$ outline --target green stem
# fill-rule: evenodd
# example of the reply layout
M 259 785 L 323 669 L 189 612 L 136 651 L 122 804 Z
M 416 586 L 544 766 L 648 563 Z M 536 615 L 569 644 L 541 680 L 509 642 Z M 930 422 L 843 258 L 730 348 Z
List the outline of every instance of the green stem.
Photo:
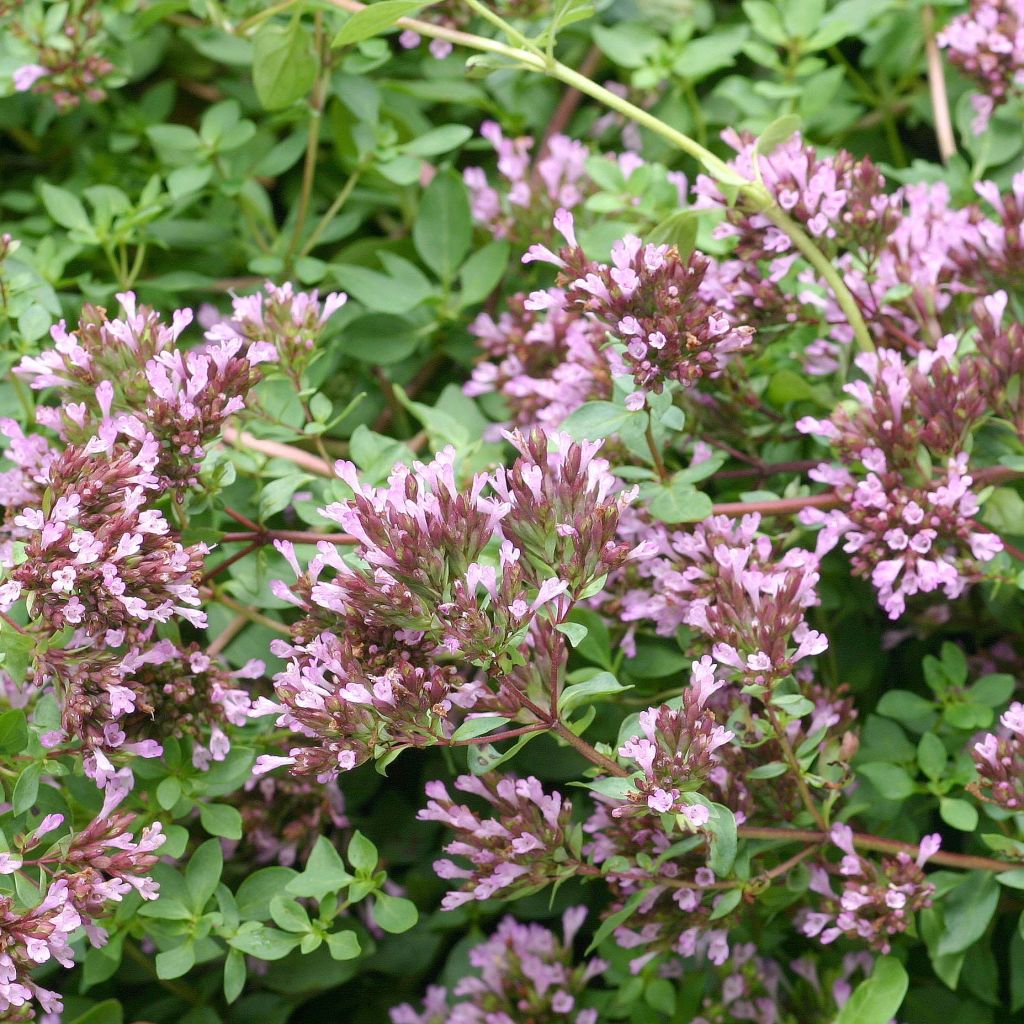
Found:
M 347 201 L 359 180 L 362 173 L 362 167 L 357 167 L 351 174 L 331 205 L 321 218 L 300 252 L 300 258 L 306 256 L 316 245 L 324 232 Z
M 517 62 L 527 69 L 548 75 L 570 86 L 663 138 L 696 160 L 715 178 L 728 181 L 737 178 L 736 172 L 707 148 L 650 113 L 553 58 L 470 33 L 453 30 L 416 19 L 402 18 L 396 24 L 430 38 L 438 38 L 479 51 L 497 54 Z M 840 274 L 799 225 L 786 215 L 763 186 L 757 182 L 746 181 L 736 186 L 738 194 L 781 229 L 830 286 L 853 331 L 859 348 L 863 351 L 874 351 L 874 344 L 860 310 Z M 366 7 L 357 0 L 325 0 L 334 6 L 354 13 Z
M 660 480 L 666 481 L 669 475 L 661 453 L 657 445 L 653 432 L 653 426 L 651 418 L 649 413 L 645 436 L 650 453 L 657 473 Z
M 292 258 L 298 249 L 308 213 L 315 177 L 320 135 L 322 114 L 329 78 L 329 63 L 324 61 L 324 68 L 314 85 L 310 103 L 310 120 L 304 162 L 300 195 L 292 237 L 286 255 L 286 265 L 290 270 L 292 263 Z M 321 33 L 320 16 L 317 14 L 316 27 L 317 54 L 321 52 Z

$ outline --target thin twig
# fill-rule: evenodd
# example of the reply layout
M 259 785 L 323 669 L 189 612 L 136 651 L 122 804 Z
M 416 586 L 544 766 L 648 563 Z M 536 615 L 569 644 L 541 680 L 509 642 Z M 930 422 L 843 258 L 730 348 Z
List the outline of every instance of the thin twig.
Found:
M 739 516 L 751 513 L 759 513 L 766 516 L 773 515 L 789 515 L 807 508 L 829 509 L 841 504 L 841 498 L 833 492 L 795 498 L 774 499 L 757 502 L 734 502 L 715 504 L 713 508 L 713 515 Z
M 821 844 L 830 839 L 826 833 L 813 830 L 750 826 L 739 826 L 738 835 L 742 838 Z M 928 859 L 933 863 L 966 870 L 979 870 L 1000 872 L 1022 867 L 1021 862 L 1008 862 L 982 856 L 959 854 L 939 850 Z M 893 854 L 904 853 L 915 858 L 920 854 L 920 846 L 881 837 L 853 832 L 853 843 L 855 847 L 866 850 Z
M 934 10 L 931 5 L 925 4 L 921 9 L 921 15 L 925 47 L 928 79 L 938 147 L 943 163 L 947 163 L 957 152 L 950 112 L 943 65 L 936 39 Z
M 226 442 L 239 449 L 255 451 L 273 458 L 281 458 L 292 461 L 298 466 L 318 475 L 333 479 L 335 475 L 333 467 L 320 457 L 289 444 L 258 438 L 245 431 L 241 431 L 231 427 L 224 427 L 223 436 Z

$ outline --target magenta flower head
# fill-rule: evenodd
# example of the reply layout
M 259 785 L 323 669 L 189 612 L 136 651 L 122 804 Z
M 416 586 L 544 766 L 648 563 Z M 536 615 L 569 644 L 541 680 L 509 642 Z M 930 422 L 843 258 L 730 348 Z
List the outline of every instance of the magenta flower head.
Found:
M 459 981 L 450 995 L 441 987 L 430 987 L 421 1014 L 406 1004 L 391 1011 L 391 1024 L 490 1024 L 529 1020 L 537 1024 L 598 1024 L 597 1011 L 584 1006 L 588 983 L 605 971 L 608 964 L 596 958 L 577 963 L 573 954 L 573 938 L 586 915 L 585 907 L 573 907 L 563 914 L 562 938 L 537 923 L 522 924 L 510 916 L 503 918 L 491 938 L 469 950 L 469 961 L 475 972 Z
M 592 317 L 616 338 L 621 350 L 617 352 L 641 399 L 646 392 L 660 393 L 671 380 L 687 387 L 700 378 L 720 374 L 731 354 L 750 345 L 754 328 L 734 325 L 728 316 L 705 298 L 700 287 L 710 261 L 695 251 L 684 261 L 675 246 L 644 244 L 637 236 L 627 236 L 613 245 L 611 266 L 588 259 L 576 241 L 572 215 L 561 208 L 553 221 L 567 244 L 556 253 L 542 245 L 532 245 L 523 262 L 546 261 L 559 268 L 558 285 L 564 290 L 566 305 Z M 536 294 L 535 305 L 547 301 L 543 294 Z
M 506 898 L 532 890 L 574 871 L 568 864 L 579 860 L 582 835 L 579 826 L 572 823 L 572 804 L 558 792 L 546 793 L 536 778 L 519 779 L 502 775 L 474 776 L 459 776 L 455 787 L 490 804 L 484 815 L 454 801 L 441 781 L 427 784 L 428 804 L 418 815 L 420 820 L 439 822 L 455 832 L 456 839 L 445 847 L 444 851 L 469 863 L 467 868 L 445 858 L 434 863 L 435 870 L 441 878 L 461 880 L 462 889 L 447 893 L 441 907 L 450 910 L 471 900 L 487 900 L 500 893 Z
M 63 321 L 50 330 L 55 346 L 36 357 L 27 355 L 14 370 L 36 389 L 57 388 L 61 398 L 60 407 L 39 406 L 38 420 L 74 444 L 84 443 L 94 435 L 106 440 L 119 433 L 138 442 L 150 434 L 157 444 L 157 475 L 165 485 L 180 488 L 194 484 L 208 444 L 219 436 L 227 418 L 245 408 L 246 395 L 261 378 L 258 364 L 278 358 L 274 346 L 259 341 L 249 344 L 241 338 L 225 338 L 202 349 L 185 349 L 178 340 L 193 318 L 190 309 L 176 310 L 169 326 L 149 307 L 137 305 L 133 292 L 119 294 L 123 317 L 109 320 L 104 309 L 86 304 L 76 331 L 68 332 Z

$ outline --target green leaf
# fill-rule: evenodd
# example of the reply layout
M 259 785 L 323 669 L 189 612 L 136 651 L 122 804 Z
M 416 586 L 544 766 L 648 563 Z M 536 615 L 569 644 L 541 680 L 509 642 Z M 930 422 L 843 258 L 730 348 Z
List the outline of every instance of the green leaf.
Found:
M 586 681 L 568 686 L 559 694 L 558 707 L 561 716 L 567 716 L 577 708 L 603 698 L 633 688 L 621 684 L 612 673 L 604 671 L 596 674 Z
M 653 491 L 649 501 L 649 509 L 652 516 L 664 523 L 699 522 L 712 514 L 713 506 L 710 498 L 687 482 L 673 480 Z
M 900 962 L 890 955 L 877 959 L 870 977 L 860 983 L 835 1019 L 834 1024 L 889 1024 L 902 1004 L 908 985 L 908 976 Z
M 325 836 L 319 836 L 307 861 L 305 870 L 287 883 L 286 889 L 292 896 L 322 899 L 329 894 L 338 892 L 352 881 L 352 876 L 345 867 L 335 847 Z
M 732 811 L 723 805 L 712 802 L 710 806 L 711 816 L 705 828 L 709 836 L 709 848 L 708 865 L 719 878 L 726 877 L 731 872 L 738 845 L 736 820 Z
M 82 1014 L 73 1018 L 68 1024 L 122 1024 L 124 1017 L 124 1011 L 118 999 L 107 999 L 97 1004 Z
M 632 412 L 621 405 L 606 401 L 595 401 L 586 403 L 573 412 L 564 422 L 561 429 L 568 433 L 576 440 L 586 439 L 591 440 L 607 437 L 623 429 L 634 417 L 645 414 Z
M 466 740 L 482 736 L 507 724 L 511 720 L 501 716 L 488 715 L 468 719 L 461 724 L 452 735 L 452 740 Z
M 202 911 L 218 885 L 223 867 L 223 857 L 221 845 L 218 839 L 210 839 L 200 845 L 192 855 L 186 868 L 185 874 L 186 882 L 193 908 L 198 912 Z
M 38 762 L 33 762 L 24 769 L 19 776 L 14 786 L 12 798 L 12 810 L 15 815 L 21 814 L 30 809 L 37 799 L 40 779 L 42 774 L 42 764 Z
M 188 972 L 195 965 L 195 947 L 190 940 L 170 950 L 157 953 L 155 963 L 157 977 L 162 980 L 169 980 L 180 977 Z
M 1024 868 L 1016 868 L 997 874 L 996 879 L 1002 884 L 1010 888 L 1019 889 L 1024 889 Z
M 799 694 L 781 694 L 773 697 L 770 702 L 773 706 L 778 707 L 792 718 L 800 718 L 809 714 L 814 710 L 814 705 L 811 701 Z
M 502 240 L 496 240 L 489 243 L 471 255 L 462 266 L 459 275 L 461 287 L 460 303 L 465 306 L 483 302 L 499 284 L 507 268 L 510 254 L 510 245 Z
M 264 920 L 269 914 L 269 902 L 275 894 L 283 890 L 298 896 L 311 895 L 316 897 L 322 894 L 295 892 L 291 885 L 301 877 L 292 869 L 279 866 L 272 866 L 258 870 L 243 880 L 236 893 L 236 902 L 239 915 L 244 920 Z M 329 842 L 320 836 L 307 864 L 307 872 L 321 842 Z
M 245 959 L 243 953 L 236 949 L 229 949 L 225 963 L 223 982 L 225 1000 L 230 1004 L 234 1002 L 243 991 L 246 979 L 247 971 Z
M 978 825 L 979 817 L 977 808 L 966 800 L 957 798 L 941 797 L 939 807 L 940 815 L 945 823 L 964 832 L 973 832 Z
M 695 248 L 700 219 L 704 211 L 688 209 L 676 211 L 648 232 L 648 241 L 654 244 L 672 244 L 678 249 L 681 259 L 685 262 Z
M 180 798 L 182 793 L 181 783 L 179 779 L 172 776 L 168 776 L 161 780 L 157 787 L 156 794 L 157 801 L 161 808 L 165 810 L 169 810 L 174 807 Z
M 375 36 L 387 30 L 401 18 L 412 15 L 436 0 L 378 0 L 352 15 L 333 39 L 332 46 L 337 47 L 349 46 Z
M 376 846 L 358 830 L 353 835 L 346 852 L 347 860 L 357 872 L 368 874 L 374 871 L 378 862 L 378 852 Z
M 236 808 L 225 804 L 200 804 L 200 820 L 203 828 L 212 836 L 222 837 L 232 840 L 239 840 L 242 836 L 242 816 Z
M 315 82 L 318 71 L 318 62 L 309 32 L 303 27 L 299 18 L 295 16 L 286 27 L 270 22 L 263 24 L 253 38 L 253 82 L 258 99 L 266 110 L 279 110 L 289 106 L 308 94 Z
M 24 750 L 28 742 L 28 730 L 25 712 L 20 709 L 11 709 L 0 715 L 0 754 L 18 754 Z
M 354 932 L 350 930 L 327 934 L 326 941 L 331 957 L 336 960 L 348 960 L 357 957 L 361 952 L 358 939 Z
M 572 622 L 564 622 L 555 626 L 556 630 L 566 636 L 570 644 L 574 648 L 578 648 L 580 644 L 585 640 L 589 632 L 588 627 L 580 623 Z
M 346 325 L 343 335 L 342 347 L 345 353 L 355 359 L 377 365 L 387 365 L 399 362 L 413 354 L 418 344 L 418 337 L 413 323 L 403 317 L 388 313 L 372 312 L 355 318 Z
M 914 792 L 915 786 L 913 779 L 903 767 L 885 762 L 873 762 L 857 766 L 857 774 L 868 779 L 871 783 L 886 800 L 904 800 Z
M 893 690 L 882 695 L 877 707 L 878 713 L 898 721 L 922 719 L 935 714 L 935 708 L 932 702 L 918 695 L 906 690 Z
M 410 900 L 389 895 L 379 891 L 375 897 L 373 909 L 373 916 L 378 925 L 387 932 L 397 934 L 407 931 L 415 925 L 418 919 L 418 912 L 415 904 Z
M 468 125 L 446 124 L 432 129 L 400 147 L 403 152 L 410 155 L 425 157 L 435 156 L 455 149 L 462 145 L 472 137 L 473 131 Z
M 938 779 L 943 775 L 947 762 L 947 753 L 944 745 L 937 735 L 931 732 L 923 734 L 918 744 L 917 759 L 923 773 L 931 779 Z
M 70 230 L 76 230 L 90 235 L 93 231 L 92 224 L 83 204 L 73 193 L 45 182 L 40 185 L 40 195 L 48 214 L 57 224 Z
M 955 888 L 947 894 L 943 908 L 945 925 L 944 931 L 935 951 L 936 955 L 942 956 L 965 951 L 984 934 L 995 911 L 999 898 L 999 886 L 993 875 L 985 872 L 972 872 Z
M 472 221 L 467 189 L 461 177 L 452 171 L 445 171 L 436 175 L 424 193 L 413 229 L 413 242 L 416 250 L 426 266 L 435 272 L 442 282 L 451 282 L 466 256 L 472 240 Z M 390 0 L 384 0 L 368 10 L 387 4 Z
M 782 143 L 786 141 L 800 129 L 801 120 L 799 116 L 792 114 L 787 114 L 773 121 L 759 136 L 755 145 L 755 153 L 764 156 L 768 155 Z M 799 0 L 801 4 L 810 0 Z
M 270 901 L 270 914 L 275 924 L 285 931 L 302 934 L 310 932 L 312 927 L 308 913 L 298 902 L 282 893 L 278 893 Z
M 271 961 L 281 959 L 293 950 L 300 943 L 300 936 L 282 931 L 254 922 L 249 922 L 234 936 L 227 940 L 233 948 L 262 960 Z

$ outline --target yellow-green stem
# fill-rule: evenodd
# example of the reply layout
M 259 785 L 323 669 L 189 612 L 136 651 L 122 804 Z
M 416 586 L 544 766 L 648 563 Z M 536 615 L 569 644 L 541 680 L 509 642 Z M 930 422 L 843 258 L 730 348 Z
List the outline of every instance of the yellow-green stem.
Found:
M 411 18 L 401 18 L 395 24 L 427 37 L 443 39 L 457 45 L 502 56 L 518 63 L 526 68 L 552 77 L 622 114 L 635 123 L 659 135 L 696 160 L 715 178 L 736 178 L 736 173 L 707 148 L 645 110 L 554 59 L 492 39 Z M 738 194 L 781 229 L 830 286 L 854 334 L 857 345 L 863 351 L 874 351 L 875 346 L 859 308 L 840 274 L 799 225 L 786 215 L 761 184 L 747 181 L 737 186 Z M 325 0 L 334 6 L 355 13 L 366 6 L 358 0 Z

